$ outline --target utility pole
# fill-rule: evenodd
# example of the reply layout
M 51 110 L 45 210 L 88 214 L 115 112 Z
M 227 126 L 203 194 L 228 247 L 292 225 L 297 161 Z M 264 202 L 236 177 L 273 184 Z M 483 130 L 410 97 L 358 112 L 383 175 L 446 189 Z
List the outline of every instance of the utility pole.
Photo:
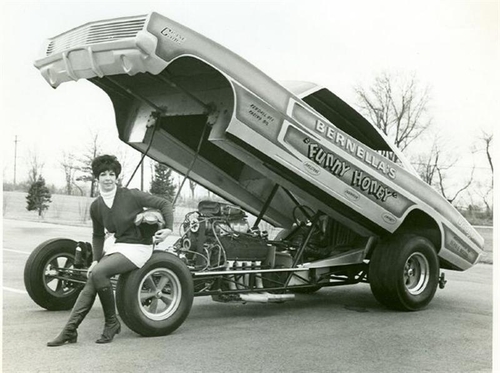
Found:
M 14 177 L 13 182 L 15 188 L 16 185 L 16 177 L 17 159 L 17 143 L 19 142 L 18 137 L 19 136 L 15 135 L 15 141 L 14 139 L 15 144 L 15 148 L 14 163 Z

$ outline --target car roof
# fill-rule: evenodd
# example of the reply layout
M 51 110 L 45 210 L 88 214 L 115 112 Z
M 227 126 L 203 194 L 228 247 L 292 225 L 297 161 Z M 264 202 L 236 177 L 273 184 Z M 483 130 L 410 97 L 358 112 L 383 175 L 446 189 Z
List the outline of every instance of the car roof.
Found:
M 380 131 L 353 108 L 328 89 L 315 83 L 303 81 L 284 81 L 280 84 L 296 95 L 329 120 L 333 125 L 347 133 L 371 148 L 375 150 L 390 151 L 394 149 L 389 145 L 389 141 Z M 327 111 L 330 115 L 325 115 Z M 321 106 L 322 110 L 317 109 Z

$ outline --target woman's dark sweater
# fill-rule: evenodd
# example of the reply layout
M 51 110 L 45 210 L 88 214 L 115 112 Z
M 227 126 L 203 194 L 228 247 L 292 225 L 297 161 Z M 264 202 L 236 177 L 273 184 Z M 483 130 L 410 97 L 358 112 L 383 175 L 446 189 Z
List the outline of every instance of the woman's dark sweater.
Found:
M 144 211 L 144 208 L 152 208 L 159 209 L 165 221 L 165 228 L 172 229 L 173 223 L 173 215 L 172 206 L 170 202 L 162 198 L 148 194 L 137 189 L 117 188 L 111 209 L 106 205 L 102 197 L 98 197 L 92 204 L 90 208 L 90 215 L 93 225 L 93 256 L 94 260 L 100 260 L 103 250 L 105 233 L 105 229 L 111 233 L 115 233 L 116 243 L 151 244 L 151 237 L 143 237 L 140 228 L 134 224 L 136 215 Z

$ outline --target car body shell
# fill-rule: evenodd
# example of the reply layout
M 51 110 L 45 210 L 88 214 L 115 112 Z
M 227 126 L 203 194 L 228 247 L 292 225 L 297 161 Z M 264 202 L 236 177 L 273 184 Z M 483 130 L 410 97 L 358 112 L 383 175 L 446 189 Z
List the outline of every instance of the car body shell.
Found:
M 464 271 L 479 261 L 484 240 L 450 203 L 418 177 L 402 154 L 380 132 L 353 109 L 330 91 L 313 83 L 301 82 L 278 83 L 244 59 L 211 40 L 180 24 L 156 13 L 143 16 L 122 18 L 89 23 L 48 40 L 43 55 L 34 63 L 49 84 L 56 87 L 65 82 L 86 79 L 103 89 L 110 97 L 114 107 L 119 135 L 123 141 L 183 174 L 229 201 L 256 215 L 263 211 L 262 218 L 274 225 L 286 228 L 293 225 L 292 212 L 296 204 L 309 206 L 311 210 L 321 211 L 364 237 L 390 235 L 403 228 L 417 227 L 421 233 L 430 231 L 442 267 Z M 276 184 L 283 186 L 269 202 L 268 198 Z M 354 260 L 362 261 L 368 253 L 364 252 Z

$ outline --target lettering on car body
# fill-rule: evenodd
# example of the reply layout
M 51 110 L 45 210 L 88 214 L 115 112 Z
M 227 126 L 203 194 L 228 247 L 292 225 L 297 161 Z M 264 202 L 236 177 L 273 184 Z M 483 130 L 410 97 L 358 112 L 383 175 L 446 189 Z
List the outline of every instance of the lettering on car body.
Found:
M 327 170 L 335 176 L 341 177 L 351 168 L 345 162 L 338 159 L 335 154 L 327 152 L 321 148 L 318 144 L 313 143 L 309 143 L 308 153 L 307 157 L 323 168 Z M 306 142 L 311 140 L 305 139 Z
M 316 123 L 315 130 L 336 145 L 341 147 L 365 162 L 378 171 L 386 175 L 392 179 L 395 179 L 396 175 L 396 171 L 386 160 L 382 159 L 373 152 L 367 148 L 366 149 L 352 139 L 345 135 L 335 128 L 318 120 Z
M 388 213 L 383 213 L 382 215 L 382 219 L 387 223 L 390 224 L 395 224 L 397 220 L 392 214 Z
M 352 178 L 351 185 L 356 187 L 365 192 L 384 202 L 390 197 L 397 198 L 397 193 L 388 188 L 383 185 L 377 180 L 373 179 L 369 176 L 364 174 L 361 170 L 354 170 Z
M 303 164 L 303 168 L 310 174 L 314 176 L 318 176 L 321 171 L 319 167 L 318 169 L 318 166 L 311 162 L 304 162 Z
M 353 190 L 349 189 L 347 189 L 344 191 L 344 195 L 350 200 L 354 201 L 354 202 L 359 200 L 360 196 L 358 193 Z
M 179 33 L 175 31 L 169 27 L 165 27 L 165 28 L 161 30 L 161 34 L 167 38 L 168 39 L 178 44 L 181 44 L 186 40 L 184 36 L 183 36 Z
M 445 225 L 443 225 L 445 237 L 445 246 L 452 252 L 471 263 L 475 263 L 479 255 L 479 253 L 474 250 L 453 232 L 450 228 Z
M 260 107 L 253 103 L 251 103 L 248 112 L 251 116 L 259 122 L 267 126 L 272 123 L 275 122 L 275 118 L 270 114 Z
M 342 178 L 347 172 L 351 170 L 351 166 L 345 161 L 340 159 L 336 154 L 326 151 L 319 144 L 312 142 L 308 137 L 303 141 L 308 144 L 308 148 L 307 157 L 315 163 L 335 176 Z M 397 193 L 384 185 L 379 181 L 361 171 L 356 169 L 352 169 L 351 185 L 365 193 L 373 196 L 378 200 L 386 202 L 389 197 L 397 198 Z

